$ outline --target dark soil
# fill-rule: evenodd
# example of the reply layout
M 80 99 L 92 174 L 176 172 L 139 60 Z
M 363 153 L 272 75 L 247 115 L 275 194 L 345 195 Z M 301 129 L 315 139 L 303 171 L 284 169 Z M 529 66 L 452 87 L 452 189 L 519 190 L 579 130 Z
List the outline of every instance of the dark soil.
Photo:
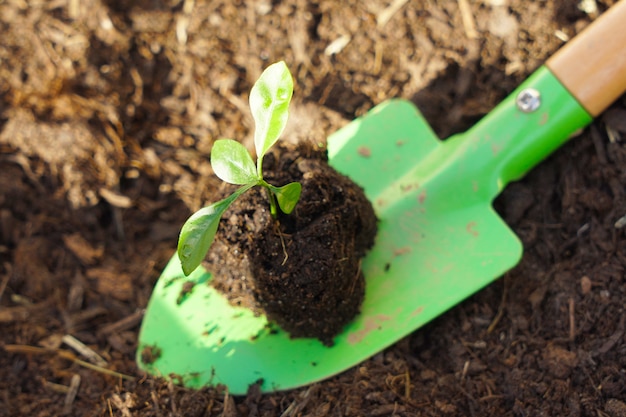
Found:
M 623 217 L 626 213 L 626 99 L 622 97 L 588 129 L 503 193 L 495 206 L 524 242 L 525 254 L 520 264 L 498 281 L 379 354 L 338 376 L 293 391 L 233 398 L 222 389 L 188 390 L 139 372 L 135 363 L 138 328 L 154 283 L 175 250 L 179 228 L 192 211 L 213 198 L 218 186 L 207 160 L 213 141 L 221 137 L 240 139 L 252 148 L 252 120 L 247 111 L 247 93 L 266 65 L 285 59 L 296 81 L 289 137 L 305 140 L 321 139 L 385 99 L 400 97 L 416 102 L 441 137 L 468 129 L 563 44 L 613 4 L 613 0 L 584 1 L 597 9 L 580 10 L 578 0 L 514 0 L 332 1 L 67 0 L 69 1 L 0 1 L 0 389 L 0 416 L 397 416 L 626 416 L 626 326 L 624 316 L 626 252 Z M 89 357 L 62 341 L 69 334 L 102 358 Z
M 276 220 L 270 215 L 267 194 L 261 187 L 256 187 L 240 197 L 224 215 L 208 257 L 207 269 L 214 273 L 212 284 L 226 295 L 232 304 L 248 307 L 258 314 L 264 314 L 294 337 L 314 337 L 329 345 L 346 324 L 357 315 L 364 295 L 364 278 L 360 268 L 361 258 L 373 244 L 376 231 L 376 219 L 373 208 L 360 187 L 328 165 L 326 151 L 316 150 L 309 142 L 303 142 L 298 146 L 277 146 L 275 150 L 265 156 L 263 169 L 265 180 L 277 186 L 298 181 L 302 186 L 301 198 L 291 215 L 280 214 Z M 216 198 L 226 197 L 230 191 Z

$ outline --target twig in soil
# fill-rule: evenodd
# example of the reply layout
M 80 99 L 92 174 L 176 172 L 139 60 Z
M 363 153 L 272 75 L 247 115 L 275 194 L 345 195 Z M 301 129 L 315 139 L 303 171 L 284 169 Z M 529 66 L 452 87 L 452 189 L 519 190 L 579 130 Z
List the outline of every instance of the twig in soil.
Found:
M 378 29 L 384 27 L 397 11 L 399 11 L 409 0 L 394 0 L 390 5 L 379 13 L 378 13 L 376 17 Z
M 20 322 L 28 320 L 32 315 L 36 314 L 52 305 L 53 297 L 46 300 L 37 304 L 23 305 L 13 307 L 3 308 L 0 312 L 0 323 L 5 323 Z M 12 297 L 12 301 L 16 301 Z
M 379 406 L 374 408 L 368 412 L 368 415 L 374 417 L 378 416 L 391 415 L 397 415 L 398 412 L 406 412 L 406 407 L 395 403 L 392 404 L 388 404 Z
M 410 394 L 411 392 L 411 384 L 410 373 L 408 369 L 405 372 L 405 399 L 408 403 L 409 402 L 411 398 Z
M 458 0 L 458 4 L 461 15 L 464 28 L 466 35 L 469 39 L 478 39 L 478 33 L 476 29 L 475 21 L 468 0 Z
M 411 384 L 410 373 L 408 369 L 407 369 L 404 374 L 401 374 L 393 376 L 389 376 L 385 379 L 385 383 L 388 388 L 396 395 L 398 399 L 402 400 L 406 405 L 418 409 L 422 408 L 429 403 L 418 403 L 414 402 L 411 398 Z M 395 381 L 400 379 L 404 379 L 404 394 L 403 396 L 395 386 Z
M 606 340 L 599 348 L 591 352 L 591 357 L 595 357 L 601 354 L 605 354 L 611 350 L 622 338 L 625 332 L 625 328 L 626 316 L 622 315 L 618 324 L 615 332 L 609 337 Z
M 123 241 L 125 240 L 125 231 L 122 219 L 121 209 L 115 206 L 112 206 L 111 211 L 113 215 L 113 221 L 115 228 L 116 236 L 118 240 Z
M 36 305 L 27 297 L 23 296 L 19 294 L 12 294 L 11 297 L 11 301 L 14 303 L 24 307 L 30 307 Z
M 185 0 L 183 4 L 183 13 L 178 16 L 176 23 L 176 36 L 178 43 L 182 46 L 186 45 L 188 37 L 188 30 L 189 24 L 191 20 L 191 16 L 195 4 L 195 0 Z
M 70 352 L 60 351 L 58 356 L 71 360 L 75 363 L 86 368 L 108 375 L 113 376 L 117 378 L 133 381 L 136 379 L 134 377 L 117 372 L 101 367 L 97 366 L 81 360 L 77 358 Z
M 10 274 L 8 270 L 7 272 L 3 277 L 1 282 L 0 283 L 0 301 L 6 288 L 10 279 L 11 274 Z M 10 268 L 7 263 L 7 270 Z
M 464 364 L 462 371 L 461 378 L 460 378 L 461 380 L 465 379 L 466 376 L 469 369 L 470 363 L 470 362 L 468 359 Z
M 170 380 L 167 385 L 168 391 L 171 399 L 175 397 L 174 386 L 173 382 Z M 174 415 L 178 415 L 177 408 L 175 401 L 171 401 L 170 406 L 171 406 L 171 410 Z M 228 396 L 228 390 L 226 393 L 226 397 L 225 400 Z
M 76 328 L 81 324 L 91 320 L 99 316 L 104 315 L 109 311 L 105 309 L 106 308 L 97 306 L 85 310 L 81 310 L 76 313 L 69 316 L 65 318 L 66 324 L 66 328 L 69 329 Z
M 573 297 L 569 297 L 569 340 L 574 342 L 576 333 L 575 318 L 575 302 Z
M 71 379 L 69 388 L 64 401 L 64 405 L 62 415 L 66 415 L 71 413 L 72 409 L 72 405 L 78 392 L 81 380 L 80 375 L 74 374 Z
M 67 10 L 68 8 L 68 15 L 71 20 L 73 20 L 77 19 L 80 15 L 80 0 L 69 0 Z
M 336 82 L 331 79 L 324 88 L 321 95 L 317 102 L 317 103 L 321 105 L 325 105 L 328 99 L 330 94 L 336 83 Z
M 505 399 L 505 395 L 501 395 L 491 394 L 479 398 L 478 400 L 479 402 L 483 402 L 493 400 Z
M 233 398 L 232 396 L 228 395 L 228 391 L 224 399 L 222 417 L 236 417 L 239 415 Z
M 154 407 L 155 414 L 158 416 L 162 415 L 161 414 L 160 412 L 159 403 L 156 392 L 155 391 L 151 391 L 150 394 Z M 207 407 L 207 409 L 210 413 L 211 410 L 212 409 Z
M 113 333 L 118 333 L 123 331 L 128 330 L 138 325 L 141 321 L 146 310 L 140 309 L 128 316 L 116 322 L 106 325 L 99 329 L 98 334 L 103 336 L 107 336 Z
M 118 240 L 124 240 L 125 236 L 124 225 L 122 219 L 122 214 L 120 209 L 133 207 L 133 202 L 130 198 L 119 193 L 105 188 L 99 188 L 99 194 L 111 207 L 116 232 Z
M 43 386 L 53 392 L 61 394 L 67 394 L 70 388 L 68 386 L 51 382 L 46 380 L 42 378 L 41 380 Z
M 280 417 L 290 417 L 300 415 L 302 411 L 308 404 L 310 400 L 311 396 L 311 389 L 317 385 L 314 385 L 309 387 L 306 391 L 300 393 L 300 401 L 294 400 L 281 415 Z
M 376 75 L 380 73 L 382 67 L 384 50 L 384 46 L 383 42 L 379 41 L 377 41 L 375 47 L 375 54 L 374 61 L 373 74 L 375 74 Z
M 605 130 L 607 135 L 609 139 L 609 142 L 613 144 L 619 142 L 621 142 L 622 138 L 620 132 L 615 129 L 609 126 L 606 126 Z
M 504 309 L 506 301 L 507 293 L 507 275 L 503 278 L 504 282 L 503 289 L 501 301 L 498 311 L 492 322 L 489 326 L 487 330 L 488 334 L 492 333 L 502 317 L 504 313 Z
M 39 354 L 55 354 L 60 357 L 72 361 L 78 365 L 98 372 L 104 374 L 131 381 L 135 381 L 134 377 L 110 370 L 84 361 L 77 358 L 72 352 L 58 349 L 50 349 L 27 345 L 8 344 L 8 345 L 3 346 L 4 351 L 8 353 Z
M 62 341 L 67 345 L 85 357 L 91 362 L 96 365 L 102 367 L 106 366 L 108 363 L 103 358 L 90 348 L 80 341 L 71 335 L 67 334 L 62 337 Z

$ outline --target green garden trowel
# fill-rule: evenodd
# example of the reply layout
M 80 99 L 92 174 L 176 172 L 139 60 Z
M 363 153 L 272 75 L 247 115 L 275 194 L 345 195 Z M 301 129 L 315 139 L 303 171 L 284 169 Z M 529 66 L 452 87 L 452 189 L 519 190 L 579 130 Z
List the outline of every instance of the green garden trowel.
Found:
M 385 102 L 328 138 L 329 163 L 363 187 L 380 220 L 376 243 L 361 265 L 366 278 L 366 294 L 361 314 L 336 337 L 334 346 L 328 347 L 314 339 L 294 339 L 269 325 L 265 317 L 254 317 L 250 311 L 230 306 L 208 283 L 211 275 L 201 268 L 185 279 L 177 257 L 172 258 L 156 285 L 143 320 L 137 356 L 139 367 L 153 375 L 164 376 L 191 388 L 224 384 L 232 395 L 244 394 L 257 381 L 265 392 L 294 388 L 327 378 L 355 365 L 401 339 L 502 275 L 519 261 L 523 250 L 519 240 L 492 208 L 492 202 L 508 182 L 518 179 L 593 119 L 626 90 L 626 0 L 620 1 L 555 55 L 512 94 L 470 130 L 441 142 L 412 103 L 398 99 Z M 189 281 L 199 284 L 188 294 Z

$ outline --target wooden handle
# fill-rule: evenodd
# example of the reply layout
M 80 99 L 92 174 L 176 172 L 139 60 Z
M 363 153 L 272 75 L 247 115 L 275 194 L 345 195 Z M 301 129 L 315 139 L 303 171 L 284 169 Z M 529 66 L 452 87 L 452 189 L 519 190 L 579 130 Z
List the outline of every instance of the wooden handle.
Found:
M 547 61 L 546 65 L 559 80 L 592 116 L 597 116 L 619 97 L 626 89 L 626 0 L 623 0 L 613 6 L 562 48 Z

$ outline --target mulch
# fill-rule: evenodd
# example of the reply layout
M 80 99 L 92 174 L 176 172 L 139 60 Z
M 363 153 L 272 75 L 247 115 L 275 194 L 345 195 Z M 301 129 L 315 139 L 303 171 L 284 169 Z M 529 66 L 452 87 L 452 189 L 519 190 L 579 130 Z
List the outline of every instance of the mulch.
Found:
M 247 396 L 233 397 L 222 387 L 193 391 L 139 372 L 134 359 L 142 313 L 158 276 L 175 249 L 179 228 L 189 214 L 207 202 L 218 185 L 207 159 L 214 139 L 229 137 L 251 146 L 253 123 L 247 109 L 247 94 L 265 65 L 285 59 L 296 79 L 290 134 L 302 140 L 319 140 L 386 99 L 400 97 L 415 101 L 441 138 L 468 129 L 564 43 L 615 1 L 432 0 L 424 1 L 307 1 L 82 0 L 27 2 L 14 0 L 0 4 L 0 416 L 114 415 L 129 416 L 416 416 L 523 416 L 527 415 L 626 416 L 626 329 L 624 316 L 626 248 L 623 237 L 626 211 L 626 100 L 624 96 L 587 129 L 499 197 L 494 206 L 524 242 L 525 254 L 520 264 L 502 278 L 411 335 L 343 374 L 297 390 L 263 395 L 253 388 Z

